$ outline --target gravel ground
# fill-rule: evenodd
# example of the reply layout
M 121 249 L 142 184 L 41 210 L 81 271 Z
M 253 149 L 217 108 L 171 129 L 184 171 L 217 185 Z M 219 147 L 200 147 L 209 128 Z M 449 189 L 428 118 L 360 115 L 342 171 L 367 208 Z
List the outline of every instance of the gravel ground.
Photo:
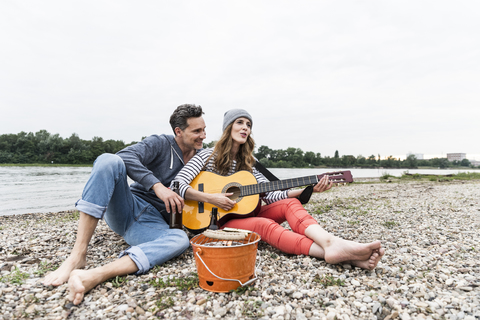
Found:
M 182 319 L 211 319 L 216 318 L 239 319 L 451 319 L 480 320 L 480 236 L 480 183 L 473 181 L 374 183 L 356 183 L 313 196 L 306 209 L 329 231 L 344 238 L 367 243 L 379 239 L 386 250 L 385 256 L 374 271 L 366 271 L 346 265 L 331 265 L 311 257 L 286 255 L 264 243 L 260 243 L 257 254 L 261 257 L 257 280 L 254 284 L 231 293 L 213 293 L 197 287 L 197 271 L 191 248 L 179 257 L 141 276 L 129 276 L 112 279 L 94 288 L 79 306 L 73 306 L 66 298 L 67 286 L 44 287 L 40 282 L 44 275 L 56 267 L 67 257 L 74 243 L 78 213 L 68 212 L 0 217 L 0 319 L 36 318 L 47 319 L 149 319 L 163 318 Z M 109 229 L 104 222 L 100 222 L 91 244 L 88 257 L 88 268 L 113 261 L 121 250 L 127 248 L 126 243 Z

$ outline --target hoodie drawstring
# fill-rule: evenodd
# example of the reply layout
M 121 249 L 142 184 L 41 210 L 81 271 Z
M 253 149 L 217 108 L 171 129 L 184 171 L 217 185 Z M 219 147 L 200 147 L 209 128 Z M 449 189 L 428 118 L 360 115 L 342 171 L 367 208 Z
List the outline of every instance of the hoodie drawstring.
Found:
M 184 166 L 185 164 L 183 160 L 179 155 L 175 149 L 174 148 L 172 144 L 171 147 L 171 158 L 170 169 L 173 169 L 173 151 L 179 159 Z

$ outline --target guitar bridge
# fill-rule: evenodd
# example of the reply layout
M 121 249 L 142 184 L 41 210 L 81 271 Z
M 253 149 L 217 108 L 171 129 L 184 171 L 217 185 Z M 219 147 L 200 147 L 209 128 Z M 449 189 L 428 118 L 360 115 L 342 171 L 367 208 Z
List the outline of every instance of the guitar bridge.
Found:
M 204 213 L 204 202 L 198 202 L 198 213 Z M 198 185 L 198 191 L 203 192 L 204 192 L 204 184 L 202 183 Z

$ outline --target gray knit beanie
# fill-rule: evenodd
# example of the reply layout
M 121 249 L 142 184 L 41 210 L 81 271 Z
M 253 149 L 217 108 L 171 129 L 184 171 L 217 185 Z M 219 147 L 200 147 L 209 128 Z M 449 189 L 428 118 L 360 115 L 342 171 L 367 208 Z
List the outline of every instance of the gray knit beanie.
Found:
M 224 114 L 223 126 L 223 130 L 224 132 L 228 125 L 237 119 L 241 117 L 244 117 L 250 120 L 252 128 L 253 126 L 253 121 L 251 115 L 246 111 L 242 109 L 231 109 Z

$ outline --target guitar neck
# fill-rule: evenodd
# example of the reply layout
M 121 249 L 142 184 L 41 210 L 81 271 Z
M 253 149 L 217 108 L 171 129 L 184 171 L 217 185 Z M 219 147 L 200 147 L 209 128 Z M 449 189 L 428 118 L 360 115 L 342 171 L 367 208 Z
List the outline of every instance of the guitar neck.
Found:
M 327 175 L 331 183 L 349 183 L 353 182 L 352 176 L 350 171 L 340 171 L 336 172 L 332 172 L 298 178 L 282 180 L 273 181 L 266 183 L 255 184 L 242 186 L 240 188 L 241 196 L 246 196 L 287 189 L 316 184 L 323 176 Z
M 240 188 L 241 192 L 241 196 L 246 196 L 281 190 L 299 187 L 318 183 L 318 182 L 324 174 L 320 175 L 315 175 L 297 178 L 282 180 L 273 181 L 266 183 L 262 183 L 258 184 L 241 186 Z

